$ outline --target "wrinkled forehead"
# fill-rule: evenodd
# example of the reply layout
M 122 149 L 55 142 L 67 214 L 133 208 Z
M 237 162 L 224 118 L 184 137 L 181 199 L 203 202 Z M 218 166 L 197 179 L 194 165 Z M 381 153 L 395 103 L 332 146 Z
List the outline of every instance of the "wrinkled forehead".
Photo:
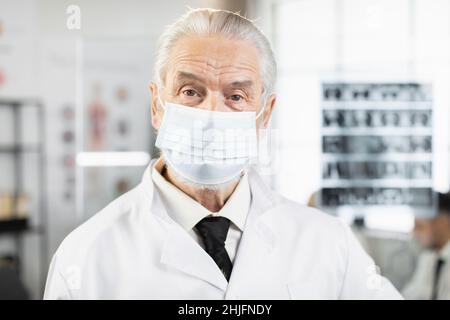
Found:
M 190 81 L 200 83 L 215 89 L 220 86 L 240 83 L 257 87 L 262 87 L 261 67 L 259 50 L 250 42 L 242 40 L 229 39 L 218 36 L 200 37 L 202 36 L 185 36 L 177 41 L 171 51 L 168 62 L 166 75 L 164 81 L 166 86 L 171 87 L 182 81 Z

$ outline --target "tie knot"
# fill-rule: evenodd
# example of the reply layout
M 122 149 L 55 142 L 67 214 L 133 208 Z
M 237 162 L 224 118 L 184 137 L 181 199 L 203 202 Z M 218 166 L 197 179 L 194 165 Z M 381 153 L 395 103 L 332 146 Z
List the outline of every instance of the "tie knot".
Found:
M 230 223 L 230 220 L 224 217 L 206 217 L 196 224 L 196 228 L 202 238 L 206 242 L 212 241 L 217 243 L 224 244 L 226 239 Z

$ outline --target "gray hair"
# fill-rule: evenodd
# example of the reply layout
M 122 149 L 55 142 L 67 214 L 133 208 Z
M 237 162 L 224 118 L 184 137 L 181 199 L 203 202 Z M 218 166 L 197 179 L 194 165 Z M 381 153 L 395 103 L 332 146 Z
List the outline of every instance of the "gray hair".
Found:
M 236 13 L 224 10 L 207 9 L 191 9 L 172 25 L 168 26 L 160 38 L 156 57 L 154 78 L 157 85 L 161 87 L 163 82 L 167 61 L 171 51 L 178 39 L 188 35 L 204 35 L 217 34 L 228 39 L 235 39 L 249 41 L 259 50 L 261 57 L 261 69 L 263 80 L 263 95 L 266 99 L 273 92 L 276 73 L 276 63 L 272 49 L 268 40 L 265 36 L 252 21 Z

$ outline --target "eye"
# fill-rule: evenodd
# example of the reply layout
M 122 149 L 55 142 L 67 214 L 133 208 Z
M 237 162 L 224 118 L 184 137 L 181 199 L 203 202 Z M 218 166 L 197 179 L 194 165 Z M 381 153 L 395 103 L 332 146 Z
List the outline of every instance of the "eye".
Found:
M 235 102 L 239 102 L 244 98 L 240 95 L 233 95 L 229 97 L 231 98 L 230 99 Z
M 188 90 L 184 90 L 182 93 L 187 96 L 192 97 L 198 96 L 197 97 L 200 95 L 194 90 L 192 89 L 186 89 Z

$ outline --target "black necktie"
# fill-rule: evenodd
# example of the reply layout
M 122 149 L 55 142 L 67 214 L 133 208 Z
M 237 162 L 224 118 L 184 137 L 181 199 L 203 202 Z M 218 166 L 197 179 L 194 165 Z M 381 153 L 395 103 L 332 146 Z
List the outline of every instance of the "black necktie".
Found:
M 225 248 L 225 242 L 230 224 L 230 220 L 224 217 L 206 217 L 196 224 L 196 228 L 203 241 L 205 247 L 205 251 L 209 254 L 216 263 L 228 281 L 230 277 L 232 269 L 232 263 Z
M 434 277 L 432 295 L 432 300 L 437 300 L 438 292 L 438 287 L 441 270 L 444 263 L 444 260 L 440 258 L 436 261 L 436 263 Z

